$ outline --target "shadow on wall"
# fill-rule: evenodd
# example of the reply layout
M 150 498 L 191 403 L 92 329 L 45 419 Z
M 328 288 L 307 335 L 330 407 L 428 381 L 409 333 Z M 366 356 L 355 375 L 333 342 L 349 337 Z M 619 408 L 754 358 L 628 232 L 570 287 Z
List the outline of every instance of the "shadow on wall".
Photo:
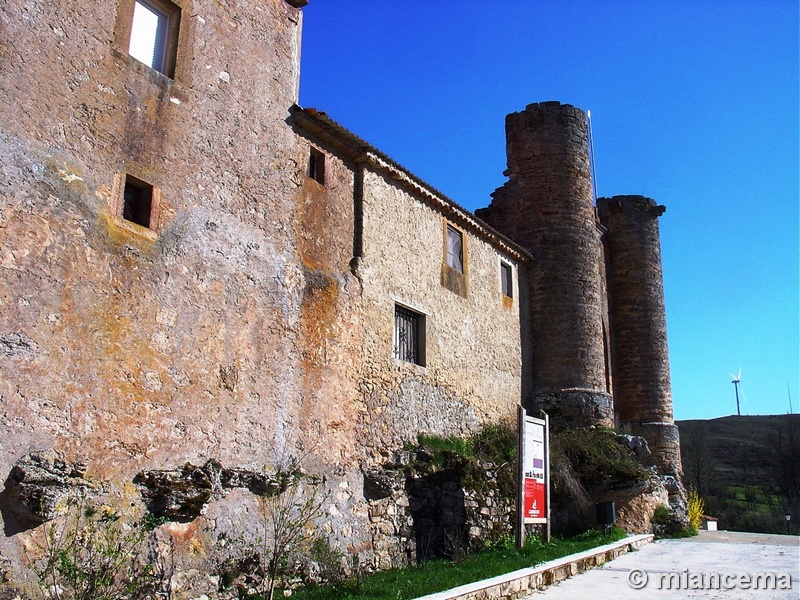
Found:
M 0 518 L 2 518 L 4 527 L 4 533 L 6 537 L 10 537 L 34 527 L 39 524 L 34 522 L 24 523 L 17 518 L 11 510 L 10 490 L 13 484 L 10 476 L 6 479 L 4 487 L 0 493 Z
M 468 545 L 467 515 L 464 492 L 461 486 L 459 474 L 451 469 L 420 477 L 406 480 L 406 491 L 409 497 L 416 547 L 417 562 L 438 558 L 458 559 L 466 552 Z

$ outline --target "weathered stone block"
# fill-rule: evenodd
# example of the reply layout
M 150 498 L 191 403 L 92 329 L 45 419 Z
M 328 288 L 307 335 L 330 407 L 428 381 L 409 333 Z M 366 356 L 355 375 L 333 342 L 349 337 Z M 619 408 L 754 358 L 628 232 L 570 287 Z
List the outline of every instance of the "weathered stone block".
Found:
M 84 478 L 87 465 L 83 463 L 66 461 L 62 454 L 54 450 L 33 452 L 19 459 L 13 468 L 7 481 L 9 508 L 20 521 L 41 523 L 53 519 L 67 508 L 67 501 L 74 499 L 79 495 L 93 489 L 93 484 Z

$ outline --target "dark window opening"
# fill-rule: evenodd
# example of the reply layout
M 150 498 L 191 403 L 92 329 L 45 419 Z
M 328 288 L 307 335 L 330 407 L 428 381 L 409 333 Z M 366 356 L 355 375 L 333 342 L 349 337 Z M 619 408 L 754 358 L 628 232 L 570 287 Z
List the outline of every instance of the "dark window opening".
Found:
M 135 0 L 133 18 L 129 48 L 129 54 L 141 62 L 169 77 L 173 77 L 177 48 L 177 39 L 180 17 L 180 9 L 167 0 Z
M 511 265 L 501 261 L 501 284 L 502 292 L 506 297 L 513 298 L 513 288 L 512 269 Z
M 463 264 L 463 244 L 462 233 L 458 230 L 447 224 L 447 265 L 459 272 L 464 273 Z
M 132 222 L 147 228 L 151 227 L 151 219 L 153 199 L 153 186 L 148 184 L 127 174 L 125 182 L 123 208 L 122 215 L 125 220 Z
M 393 357 L 400 360 L 423 366 L 425 365 L 425 347 L 424 343 L 425 329 L 424 316 L 401 306 L 395 305 L 395 314 Z
M 309 157 L 307 175 L 319 183 L 324 185 L 325 181 L 325 155 L 317 150 L 312 148 Z

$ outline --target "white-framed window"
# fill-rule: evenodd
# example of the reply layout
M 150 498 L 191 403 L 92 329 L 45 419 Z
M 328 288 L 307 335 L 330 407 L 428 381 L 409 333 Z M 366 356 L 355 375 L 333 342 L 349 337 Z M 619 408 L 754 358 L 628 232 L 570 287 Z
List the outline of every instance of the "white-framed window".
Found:
M 128 51 L 131 56 L 155 70 L 169 77 L 173 77 L 177 47 L 177 38 L 180 20 L 180 8 L 167 0 L 135 0 L 131 28 L 130 42 Z
M 460 273 L 464 273 L 463 255 L 463 235 L 461 231 L 448 224 L 446 228 L 446 264 Z

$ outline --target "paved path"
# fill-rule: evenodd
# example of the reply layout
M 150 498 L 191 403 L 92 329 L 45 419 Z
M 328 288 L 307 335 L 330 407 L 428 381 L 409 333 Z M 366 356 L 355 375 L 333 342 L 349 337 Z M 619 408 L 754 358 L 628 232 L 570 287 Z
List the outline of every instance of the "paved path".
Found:
M 703 532 L 697 537 L 678 540 L 660 540 L 604 565 L 529 596 L 531 600 L 570 599 L 589 599 L 600 600 L 605 598 L 639 600 L 652 598 L 745 599 L 785 599 L 798 600 L 800 596 L 800 537 L 730 532 Z M 779 576 L 787 572 L 791 577 L 791 589 L 779 589 L 788 580 Z M 775 573 L 774 585 L 769 578 L 753 577 L 755 573 Z M 631 584 L 646 584 L 636 590 Z M 720 579 L 714 580 L 714 574 L 718 574 Z

